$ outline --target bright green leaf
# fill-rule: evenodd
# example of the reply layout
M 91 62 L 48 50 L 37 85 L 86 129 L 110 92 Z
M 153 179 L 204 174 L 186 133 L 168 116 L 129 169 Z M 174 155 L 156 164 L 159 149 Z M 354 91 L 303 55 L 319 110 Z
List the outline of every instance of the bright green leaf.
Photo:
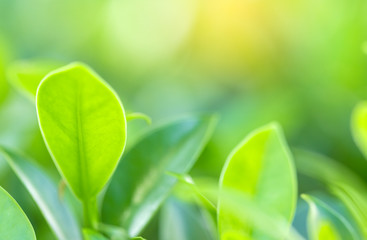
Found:
M 223 186 L 218 193 L 216 187 L 210 187 L 209 185 L 202 189 L 202 190 L 205 195 L 211 198 L 216 196 L 220 201 L 220 207 L 226 210 L 226 214 L 231 216 L 235 222 L 231 223 L 240 224 L 244 225 L 243 231 L 246 227 L 257 230 L 252 232 L 240 231 L 236 228 L 230 229 L 220 235 L 220 240 L 246 240 L 269 239 L 300 240 L 304 240 L 302 236 L 290 225 L 289 220 L 277 213 L 269 211 L 255 199 L 250 195 L 239 190 L 234 190 Z
M 176 178 L 167 174 L 168 171 L 183 174 L 189 171 L 206 144 L 212 133 L 215 121 L 215 118 L 208 116 L 196 116 L 182 119 L 154 130 L 134 146 L 125 156 L 120 163 L 113 177 L 105 197 L 103 212 L 104 220 L 112 224 L 120 225 L 126 229 L 130 236 L 137 236 L 156 211 L 176 182 Z
M 277 215 L 284 218 L 290 223 L 294 215 L 297 197 L 297 185 L 294 165 L 280 127 L 276 124 L 271 124 L 255 131 L 243 140 L 232 152 L 228 158 L 222 172 L 220 180 L 220 191 L 225 188 L 233 189 L 245 194 L 267 212 Z M 226 209 L 226 205 L 221 204 L 223 195 L 221 193 L 218 203 L 218 221 L 220 236 L 225 236 L 228 232 L 233 233 L 237 233 L 244 236 L 251 234 L 251 236 L 258 236 L 257 229 L 254 229 L 245 222 L 239 220 L 237 216 Z
M 359 239 L 357 234 L 354 230 L 349 222 L 340 214 L 328 206 L 320 200 L 314 197 L 306 195 L 302 195 L 303 199 L 305 199 L 309 206 L 308 222 L 307 222 L 310 240 L 339 240 L 346 239 L 355 240 Z
M 94 72 L 83 64 L 73 63 L 50 73 L 42 80 L 37 91 L 36 102 L 40 127 L 45 141 L 52 156 L 59 170 L 77 197 L 86 202 L 97 195 L 108 181 L 117 165 L 123 151 L 126 141 L 126 121 L 123 107 L 115 92 Z
M 360 102 L 355 108 L 352 115 L 351 126 L 353 136 L 356 143 L 359 148 L 366 158 L 367 158 L 367 102 Z
M 39 84 L 44 77 L 51 71 L 63 65 L 57 62 L 49 61 L 36 60 L 34 61 L 20 61 L 12 63 L 10 66 L 7 73 L 10 84 L 11 83 L 18 89 L 32 100 L 34 101 Z
M 17 203 L 4 189 L 0 187 L 0 235 L 1 239 L 18 240 L 35 240 L 36 238 L 33 228 L 27 217 Z
M 44 216 L 57 237 L 61 240 L 71 240 L 69 239 L 77 240 L 81 239 L 81 234 L 78 223 L 67 204 L 59 198 L 57 183 L 56 185 L 40 168 L 24 157 L 9 150 L 8 149 L 0 148 L 0 157 L 3 156 L 25 186 L 39 207 Z
M 216 239 L 215 232 L 216 234 L 216 229 L 214 228 L 214 224 L 210 222 L 210 218 L 204 211 L 200 209 L 194 204 L 181 201 L 174 197 L 169 197 L 166 201 L 161 210 L 160 219 L 159 239 L 162 240 L 191 240 L 195 239 L 206 240 L 211 240 Z

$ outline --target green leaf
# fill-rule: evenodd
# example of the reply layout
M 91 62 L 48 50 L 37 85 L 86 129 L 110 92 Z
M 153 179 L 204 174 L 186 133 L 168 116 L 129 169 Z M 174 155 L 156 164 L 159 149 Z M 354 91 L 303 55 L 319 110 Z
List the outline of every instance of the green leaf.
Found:
M 359 239 L 357 234 L 354 230 L 350 223 L 340 214 L 328 206 L 320 200 L 314 197 L 305 194 L 301 196 L 309 205 L 308 226 L 309 236 L 311 240 L 339 240 L 346 239 L 355 240 Z
M 351 171 L 342 165 L 335 161 L 319 154 L 314 153 L 302 150 L 295 151 L 297 169 L 300 173 L 325 183 L 332 193 L 338 197 L 345 205 L 353 216 L 361 230 L 364 237 L 367 238 L 367 187 L 363 181 Z
M 295 210 L 297 197 L 297 185 L 294 165 L 280 127 L 276 124 L 270 124 L 253 132 L 240 143 L 232 152 L 229 156 L 223 168 L 220 180 L 220 191 L 225 188 L 233 189 L 245 194 L 267 212 L 277 215 L 284 218 L 290 223 L 293 218 Z M 254 229 L 243 221 L 239 221 L 238 216 L 227 210 L 226 205 L 222 204 L 223 195 L 220 194 L 218 204 L 218 220 L 219 232 L 221 237 L 231 233 L 236 233 L 245 236 L 258 236 L 257 229 Z
M 79 229 L 79 225 L 66 202 L 60 200 L 57 184 L 54 183 L 38 166 L 34 164 L 28 159 L 5 148 L 0 148 L 0 157 L 3 156 L 8 163 L 27 189 L 39 207 L 51 228 L 59 240 L 71 240 L 69 239 L 77 240 L 81 239 L 81 233 Z
M 84 240 L 108 240 L 108 238 L 104 236 L 100 233 L 94 230 L 90 229 L 83 229 L 83 234 Z
M 1 105 L 8 95 L 8 92 L 9 88 L 8 83 L 6 80 L 6 71 L 5 69 L 7 65 L 7 63 L 10 57 L 10 52 L 7 45 L 1 35 L 0 36 L 0 82 L 0 105 Z
M 216 233 L 214 226 L 214 224 L 210 222 L 210 219 L 207 214 L 206 216 L 204 211 L 200 209 L 194 204 L 181 201 L 174 197 L 169 197 L 166 201 L 161 210 L 160 219 L 159 239 L 164 240 L 191 240 L 195 239 L 206 240 L 211 240 L 216 239 L 214 234 Z
M 141 119 L 145 121 L 146 121 L 146 123 L 150 125 L 151 123 L 152 122 L 150 117 L 143 113 L 142 113 L 134 112 L 136 113 L 131 113 L 127 114 L 126 118 L 128 122 L 129 121 L 137 119 Z
M 41 82 L 37 92 L 36 101 L 39 124 L 45 141 L 59 171 L 78 198 L 85 202 L 96 196 L 103 188 L 113 173 L 122 154 L 126 141 L 126 121 L 123 107 L 115 92 L 94 72 L 85 65 L 78 63 L 73 63 L 50 73 Z
M 36 238 L 33 228 L 27 217 L 22 210 L 15 200 L 0 186 L 0 233 L 1 239 L 18 240 L 35 240 Z
M 220 190 L 218 194 L 216 187 L 205 186 L 202 190 L 205 195 L 211 198 L 217 197 L 220 201 L 220 207 L 226 210 L 226 214 L 233 217 L 233 224 L 243 224 L 243 230 L 250 228 L 256 230 L 252 232 L 240 231 L 234 228 L 224 232 L 220 232 L 220 240 L 243 240 L 266 239 L 300 240 L 304 240 L 304 238 L 290 225 L 289 220 L 277 213 L 269 211 L 255 199 L 250 195 L 239 190 L 234 190 L 229 188 L 223 187 Z
M 130 236 L 137 236 L 151 218 L 177 181 L 175 177 L 165 174 L 169 171 L 181 174 L 187 173 L 196 161 L 212 133 L 215 122 L 215 118 L 211 116 L 194 116 L 182 119 L 156 129 L 146 136 L 131 149 L 125 156 L 120 163 L 112 179 L 106 194 L 104 202 L 103 215 L 106 222 L 124 227 L 128 232 Z
M 357 145 L 366 158 L 367 158 L 367 102 L 362 102 L 357 105 L 353 111 L 352 116 L 351 124 L 352 134 Z
M 54 61 L 36 60 L 31 61 L 18 61 L 11 64 L 9 68 L 7 73 L 9 82 L 27 96 L 33 101 L 35 100 L 37 89 L 42 79 L 51 71 L 63 65 Z
M 343 183 L 339 183 L 334 186 L 330 186 L 331 191 L 343 202 L 350 212 L 354 218 L 358 225 L 361 232 L 365 240 L 367 237 L 367 199 L 366 192 L 360 192 L 353 187 Z
M 102 233 L 109 237 L 109 239 L 114 240 L 128 240 L 130 239 L 127 233 L 123 228 L 111 225 L 104 224 L 100 223 L 98 226 L 98 230 Z
M 216 213 L 216 206 L 207 198 L 201 193 L 200 189 L 189 174 L 178 174 L 170 172 L 166 173 L 178 179 L 180 184 L 178 184 L 175 188 L 175 193 L 178 198 L 186 201 L 187 202 L 197 202 L 204 206 L 205 208 L 209 210 L 214 210 Z

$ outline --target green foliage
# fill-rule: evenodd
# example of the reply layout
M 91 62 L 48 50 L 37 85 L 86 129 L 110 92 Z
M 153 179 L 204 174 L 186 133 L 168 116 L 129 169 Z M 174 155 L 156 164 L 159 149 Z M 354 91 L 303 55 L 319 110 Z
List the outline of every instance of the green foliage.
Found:
M 61 174 L 65 179 L 77 197 L 82 200 L 85 210 L 87 224 L 90 220 L 95 225 L 97 220 L 95 214 L 96 202 L 95 198 L 106 184 L 116 167 L 126 144 L 126 122 L 124 110 L 120 101 L 115 93 L 100 77 L 87 67 L 77 62 L 50 73 L 40 84 L 37 91 L 36 101 L 39 123 L 44 139 L 53 158 Z
M 9 79 L 9 82 L 27 96 L 33 101 L 35 101 L 38 86 L 42 79 L 51 71 L 62 66 L 62 64 L 56 62 L 44 60 L 35 60 L 33 61 L 20 61 L 12 63 L 8 70 L 7 74 Z
M 228 158 L 222 172 L 220 180 L 220 188 L 225 189 L 227 188 L 236 190 L 246 195 L 260 207 L 271 213 L 283 218 L 291 223 L 295 210 L 297 195 L 297 183 L 292 159 L 279 126 L 275 124 L 271 124 L 255 131 L 242 141 L 232 152 Z M 229 204 L 223 205 L 220 194 L 218 212 L 218 221 L 220 234 L 222 237 L 235 234 L 238 235 L 238 239 L 247 239 L 251 236 L 261 237 L 256 228 L 250 226 L 245 222 L 239 220 L 237 215 L 233 215 L 233 211 L 230 212 L 225 209 Z
M 81 239 L 81 234 L 79 225 L 68 204 L 63 200 L 59 194 L 57 186 L 43 170 L 26 158 L 7 149 L 0 149 L 0 159 L 2 156 L 6 160 L 25 186 L 35 201 L 58 239 L 63 240 L 68 240 L 70 239 L 77 240 Z
M 98 232 L 94 230 L 90 229 L 83 229 L 83 234 L 84 240 L 108 240 L 108 238 L 107 238 Z
M 300 173 L 313 178 L 325 184 L 330 190 L 333 193 L 343 202 L 353 216 L 358 225 L 360 230 L 365 239 L 367 236 L 367 214 L 366 216 L 367 208 L 367 186 L 361 179 L 348 169 L 335 161 L 321 155 L 301 150 L 296 151 L 296 165 Z
M 169 240 L 173 239 L 178 240 L 190 240 L 194 239 L 207 240 L 211 240 L 216 239 L 216 232 L 215 227 L 207 213 L 199 208 L 199 207 L 192 203 L 184 202 L 174 197 L 170 197 L 165 203 L 161 211 L 160 218 L 160 223 L 159 240 Z
M 27 217 L 22 210 L 15 200 L 0 186 L 0 215 L 1 213 L 0 222 L 0 235 L 2 239 L 21 240 L 35 240 L 36 238 L 33 228 Z
M 120 163 L 111 181 L 104 200 L 103 214 L 106 222 L 123 226 L 128 232 L 130 236 L 134 236 L 140 233 L 149 220 L 167 196 L 177 180 L 167 172 L 183 173 L 187 173 L 193 165 L 209 139 L 212 133 L 215 122 L 215 118 L 211 116 L 194 116 L 181 119 L 167 125 L 158 128 L 152 131 L 134 146 L 124 157 Z
M 364 155 L 367 160 L 367 102 L 360 102 L 355 108 L 352 115 L 351 126 L 353 136 L 356 143 L 359 148 Z
M 310 240 L 337 240 L 348 239 L 355 240 L 359 239 L 357 234 L 354 230 L 350 224 L 344 217 L 320 200 L 314 197 L 307 195 L 302 195 L 303 199 L 305 199 L 309 205 L 308 225 L 309 235 Z
M 40 129 L 46 145 L 60 175 L 49 175 L 58 173 L 52 169 L 42 169 L 27 157 L 5 147 L 0 148 L 0 168 L 5 161 L 28 190 L 57 239 L 118 240 L 143 239 L 145 227 L 152 221 L 156 221 L 159 239 L 206 240 L 252 240 L 269 239 L 300 240 L 304 239 L 292 225 L 297 203 L 297 181 L 294 163 L 280 126 L 275 123 L 259 128 L 248 135 L 230 154 L 222 168 L 219 185 L 211 177 L 206 186 L 197 185 L 189 173 L 212 136 L 217 121 L 215 116 L 200 114 L 188 116 L 150 130 L 122 157 L 127 139 L 127 121 L 141 118 L 150 124 L 151 118 L 142 113 L 126 114 L 116 92 L 90 68 L 80 63 L 73 63 L 50 72 L 58 64 L 37 62 L 15 62 L 8 72 L 12 84 L 35 100 Z M 349 239 L 358 240 L 367 238 L 367 184 L 356 174 L 334 161 L 313 153 L 296 150 L 296 165 L 300 174 L 313 178 L 322 183 L 338 198 L 348 212 L 338 211 L 316 197 L 302 195 L 309 205 L 308 228 L 310 240 L 326 239 L 335 240 Z M 35 233 L 27 218 L 15 201 L 1 187 L 0 196 L 0 207 L 7 205 L 8 215 L 15 215 L 10 223 L 0 216 L 0 234 L 24 234 L 25 239 L 35 239 Z M 352 118 L 352 130 L 355 142 L 367 157 L 367 103 L 360 103 L 354 111 Z M 8 224 L 20 224 L 22 229 L 17 233 Z M 79 223 L 80 203 L 84 217 L 84 224 Z M 54 180 L 61 178 L 61 185 L 57 185 Z M 157 219 L 153 218 L 163 204 Z M 205 162 L 207 154 L 200 160 Z

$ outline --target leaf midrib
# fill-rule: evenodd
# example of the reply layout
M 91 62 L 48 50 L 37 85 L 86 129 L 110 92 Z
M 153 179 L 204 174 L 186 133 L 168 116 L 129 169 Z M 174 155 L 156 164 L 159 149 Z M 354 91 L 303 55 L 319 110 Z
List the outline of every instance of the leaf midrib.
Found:
M 88 195 L 86 191 L 87 190 L 87 186 L 88 172 L 87 162 L 85 158 L 85 151 L 83 133 L 82 117 L 81 108 L 81 90 L 79 84 L 80 84 L 78 80 L 77 79 L 76 94 L 76 121 L 77 135 L 78 155 L 78 163 L 79 173 L 81 174 L 78 174 L 80 185 L 80 192 L 82 196 L 81 196 L 85 201 L 88 196 Z

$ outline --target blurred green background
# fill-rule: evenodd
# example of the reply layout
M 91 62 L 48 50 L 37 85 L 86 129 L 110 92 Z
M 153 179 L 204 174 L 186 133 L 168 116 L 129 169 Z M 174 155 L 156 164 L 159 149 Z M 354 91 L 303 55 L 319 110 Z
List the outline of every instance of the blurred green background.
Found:
M 367 2 L 362 0 L 99 0 L 0 0 L 0 144 L 21 149 L 52 172 L 53 168 L 38 129 L 34 104 L 7 82 L 7 69 L 14 61 L 21 60 L 31 61 L 42 60 L 66 63 L 77 61 L 85 62 L 97 71 L 118 93 L 128 111 L 140 111 L 152 117 L 153 125 L 191 112 L 217 112 L 220 117 L 219 124 L 212 139 L 192 171 L 193 175 L 217 178 L 228 153 L 251 130 L 273 120 L 281 122 L 291 148 L 302 148 L 325 154 L 341 162 L 366 180 L 367 164 L 353 142 L 350 131 L 350 114 L 356 103 L 367 97 Z M 19 191 L 20 185 L 4 164 L 0 162 L 0 182 L 22 204 L 33 204 L 25 191 Z M 129 145 L 150 127 L 140 121 L 129 123 Z M 39 232 L 49 232 L 42 219 L 31 219 Z M 300 180 L 300 190 L 313 188 L 312 183 Z M 39 211 L 34 207 L 25 211 L 31 215 L 30 211 Z

